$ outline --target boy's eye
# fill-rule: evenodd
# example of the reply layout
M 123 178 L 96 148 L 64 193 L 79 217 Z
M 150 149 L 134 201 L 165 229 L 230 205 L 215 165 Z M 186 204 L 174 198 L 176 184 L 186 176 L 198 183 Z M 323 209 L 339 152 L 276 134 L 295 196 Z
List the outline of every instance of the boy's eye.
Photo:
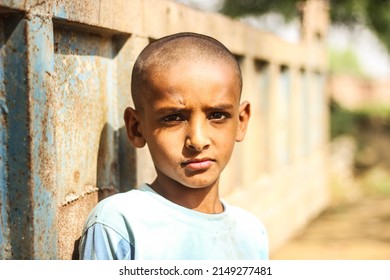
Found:
M 162 119 L 163 122 L 178 122 L 183 120 L 181 116 L 176 114 L 171 115 L 167 116 Z
M 227 114 L 223 112 L 214 112 L 210 114 L 209 117 L 210 120 L 223 120 L 227 118 L 228 118 L 228 114 Z

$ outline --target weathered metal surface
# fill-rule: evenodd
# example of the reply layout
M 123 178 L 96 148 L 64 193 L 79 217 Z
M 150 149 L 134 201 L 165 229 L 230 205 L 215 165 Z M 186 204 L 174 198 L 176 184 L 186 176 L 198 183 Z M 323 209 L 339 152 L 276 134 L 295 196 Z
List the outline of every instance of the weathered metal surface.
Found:
M 7 220 L 2 222 L 8 224 L 9 236 L 5 243 L 12 251 L 8 253 L 6 251 L 4 258 L 22 258 L 22 254 L 28 254 L 32 251 L 30 240 L 33 236 L 29 223 L 31 216 L 29 184 L 30 157 L 28 149 L 31 139 L 29 135 L 28 124 L 29 114 L 27 92 L 28 92 L 27 77 L 27 47 L 25 33 L 25 22 L 21 15 L 7 16 L 3 17 L 4 29 L 4 35 L 5 41 L 1 51 L 4 55 L 4 79 L 6 98 L 6 105 L 8 109 L 7 122 L 7 132 L 8 140 L 6 145 L 7 155 L 5 159 L 6 171 L 8 171 L 8 184 L 5 184 L 6 202 Z
M 75 25 L 64 27 L 61 23 L 56 23 L 54 28 L 50 10 L 50 0 L 39 3 L 4 2 L 0 3 L 2 14 L 0 20 L 1 63 L 0 68 L 0 219 L 0 258 L 25 259 L 54 259 L 60 257 L 69 258 L 64 241 L 60 242 L 58 218 L 62 209 L 69 209 L 71 203 L 101 188 L 101 197 L 119 191 L 119 122 L 117 109 L 117 63 L 116 56 L 126 42 L 126 37 L 103 28 L 101 33 L 95 26 L 91 34 L 88 27 Z M 135 182 L 134 175 L 129 174 L 128 169 L 133 168 L 134 158 L 130 161 L 126 158 L 128 168 L 122 168 L 123 178 Z M 61 216 L 61 225 L 64 229 L 72 227 L 74 222 Z M 80 235 L 81 225 L 85 216 L 78 221 L 73 239 Z M 121 148 L 126 152 L 131 151 L 123 138 Z M 15 14 L 16 9 L 26 10 L 26 14 Z M 121 84 L 129 85 L 129 78 L 125 77 Z M 122 54 L 122 59 L 126 59 L 128 51 Z M 85 213 L 89 212 L 92 205 L 84 209 Z M 127 66 L 121 66 L 121 70 L 128 70 Z M 67 235 L 62 229 L 61 234 Z
M 120 133 L 120 122 L 118 110 L 118 87 L 117 56 L 124 43 L 124 37 L 104 31 L 100 33 L 95 29 L 91 32 L 84 27 L 66 26 L 56 23 L 54 30 L 54 38 L 55 76 L 57 81 L 56 94 L 57 99 L 56 108 L 56 155 L 58 159 L 56 167 L 57 173 L 57 187 L 58 203 L 63 210 L 72 208 L 69 203 L 79 204 L 78 200 L 99 189 L 99 199 L 127 188 L 121 187 L 119 154 L 120 149 L 124 152 L 123 157 L 127 157 L 122 162 L 122 185 L 126 186 L 124 181 L 135 180 L 134 172 L 129 172 L 134 166 L 134 157 L 131 161 L 130 150 L 127 143 L 120 147 Z M 76 227 L 71 236 L 76 237 L 81 234 L 81 227 Z M 60 251 L 60 255 L 69 258 L 69 251 Z M 124 78 L 122 83 L 129 85 L 129 79 Z M 129 70 L 123 65 L 120 69 Z M 67 222 L 76 222 L 66 218 Z M 124 53 L 121 58 L 127 58 Z M 66 248 L 62 244 L 59 248 Z M 61 226 L 66 222 L 61 221 Z M 129 96 L 129 91 L 125 94 Z M 69 224 L 66 228 L 73 225 Z
M 32 239 L 32 252 L 27 256 L 22 256 L 23 258 L 46 259 L 55 259 L 57 255 L 57 219 L 56 210 L 57 202 L 56 198 L 57 184 L 56 185 L 57 175 L 55 165 L 57 161 L 55 147 L 55 113 L 56 107 L 53 46 L 53 28 L 50 16 L 35 15 L 31 15 L 26 22 L 27 64 L 27 69 L 29 112 L 29 136 L 31 140 L 29 148 L 30 166 L 30 183 L 29 189 L 32 220 L 30 220 L 30 226 L 33 233 Z
M 8 138 L 7 121 L 7 117 L 9 112 L 8 107 L 6 103 L 4 61 L 5 63 L 5 47 L 4 24 L 4 18 L 0 17 L 0 258 L 4 258 L 10 251 L 9 246 L 9 230 L 8 226 L 7 195 L 7 180 L 8 175 L 7 164 L 7 144 Z
M 79 240 L 84 223 L 91 209 L 95 206 L 98 201 L 98 192 L 93 192 L 82 197 L 70 203 L 63 205 L 58 208 L 58 258 L 61 259 L 78 259 L 79 257 L 78 250 Z
M 57 155 L 59 159 L 57 166 L 58 174 L 58 194 L 60 205 L 71 201 L 85 192 L 89 192 L 96 187 L 96 179 L 104 179 L 104 187 L 117 186 L 115 173 L 110 177 L 111 173 L 107 173 L 107 165 L 114 170 L 116 162 L 115 157 L 111 160 L 110 156 L 115 153 L 115 145 L 111 146 L 106 143 L 112 140 L 113 129 L 108 133 L 103 129 L 108 116 L 108 96 L 114 93 L 114 84 L 115 68 L 112 62 L 114 50 L 109 38 L 65 28 L 56 27 L 54 31 L 55 49 L 55 70 L 58 84 L 57 91 L 58 98 L 57 119 Z M 98 163 L 103 164 L 98 168 L 102 171 L 97 175 Z M 99 161 L 99 149 L 104 149 L 100 154 L 101 161 Z
M 4 253 L 4 258 L 26 259 L 37 258 L 56 258 L 56 246 L 54 241 L 57 237 L 55 233 L 57 229 L 55 222 L 55 199 L 53 194 L 55 189 L 55 173 L 51 172 L 54 161 L 53 145 L 54 141 L 53 126 L 51 113 L 52 108 L 46 104 L 50 101 L 50 80 L 49 76 L 53 69 L 53 64 L 50 57 L 52 42 L 49 21 L 42 17 L 31 17 L 28 21 L 21 15 L 6 16 L 4 23 L 4 44 L 2 48 L 4 55 L 4 70 L 3 80 L 8 111 L 7 125 L 8 139 L 6 147 L 7 153 L 4 170 L 8 171 L 7 181 L 2 185 L 3 192 L 7 198 L 6 206 L 2 207 L 8 215 L 1 221 L 8 223 L 9 239 L 2 243 L 11 248 L 12 254 Z

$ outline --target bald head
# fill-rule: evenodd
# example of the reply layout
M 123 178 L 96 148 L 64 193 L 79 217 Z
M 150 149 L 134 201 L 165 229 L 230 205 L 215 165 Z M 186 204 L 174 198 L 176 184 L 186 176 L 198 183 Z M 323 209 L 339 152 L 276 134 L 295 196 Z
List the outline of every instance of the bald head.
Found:
M 133 68 L 131 90 L 134 103 L 136 109 L 142 109 L 142 103 L 143 95 L 147 93 L 151 75 L 159 71 L 167 70 L 169 67 L 182 61 L 187 61 L 217 63 L 233 69 L 236 74 L 237 81 L 241 91 L 242 85 L 242 78 L 239 65 L 233 54 L 221 43 L 214 38 L 204 35 L 193 33 L 178 33 L 161 38 L 149 44 L 141 53 L 137 59 Z

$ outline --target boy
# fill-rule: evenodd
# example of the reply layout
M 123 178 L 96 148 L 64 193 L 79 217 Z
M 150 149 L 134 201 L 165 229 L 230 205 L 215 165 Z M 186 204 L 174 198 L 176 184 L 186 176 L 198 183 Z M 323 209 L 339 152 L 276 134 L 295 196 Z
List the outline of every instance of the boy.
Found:
M 165 37 L 151 43 L 141 52 L 133 67 L 131 91 L 135 107 L 125 109 L 124 118 L 129 139 L 135 147 L 140 148 L 147 144 L 158 176 L 151 184 L 144 184 L 138 189 L 112 196 L 101 201 L 88 217 L 80 244 L 80 258 L 85 259 L 220 259 L 268 259 L 268 241 L 264 227 L 253 215 L 241 209 L 229 205 L 220 199 L 218 187 L 221 172 L 229 161 L 235 142 L 243 141 L 250 114 L 250 106 L 248 102 L 240 103 L 242 80 L 240 68 L 235 58 L 226 47 L 216 40 L 208 36 L 192 33 L 180 33 Z

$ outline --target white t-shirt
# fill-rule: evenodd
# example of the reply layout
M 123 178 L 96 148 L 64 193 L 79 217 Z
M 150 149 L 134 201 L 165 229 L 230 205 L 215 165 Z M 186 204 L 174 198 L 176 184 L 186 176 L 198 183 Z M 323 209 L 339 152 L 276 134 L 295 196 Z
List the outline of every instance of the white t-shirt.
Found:
M 229 205 L 223 201 L 224 211 L 219 214 L 206 214 L 177 205 L 161 196 L 145 184 L 140 189 L 114 195 L 101 201 L 93 210 L 87 220 L 80 243 L 80 259 L 132 259 L 155 260 L 204 260 L 211 259 L 216 260 L 243 259 L 268 259 L 268 240 L 265 228 L 259 220 L 252 214 L 240 208 Z

